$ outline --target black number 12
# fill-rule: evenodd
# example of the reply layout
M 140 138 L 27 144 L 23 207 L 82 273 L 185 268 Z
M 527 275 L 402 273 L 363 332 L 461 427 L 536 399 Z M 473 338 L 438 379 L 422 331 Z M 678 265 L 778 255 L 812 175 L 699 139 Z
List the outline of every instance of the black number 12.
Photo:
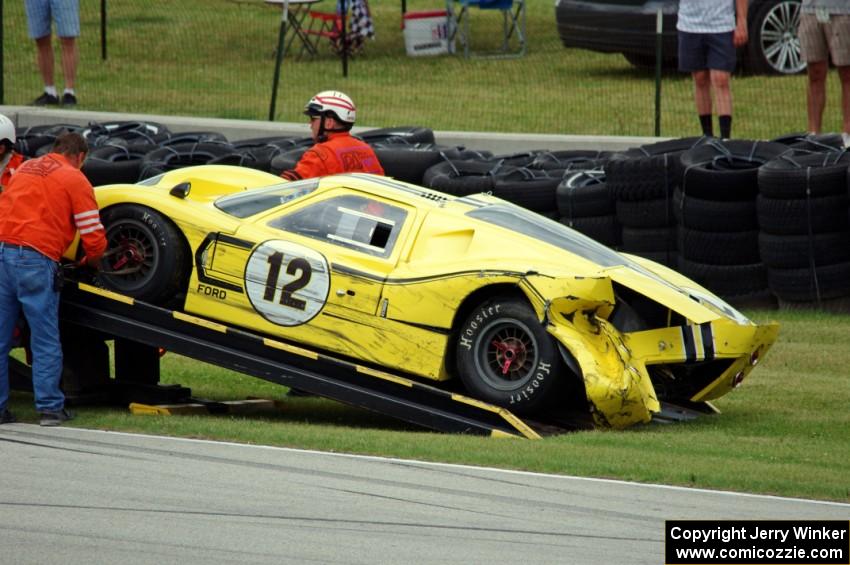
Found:
M 294 258 L 287 264 L 286 273 L 290 275 L 301 274 L 283 287 L 279 304 L 305 311 L 306 301 L 294 297 L 293 293 L 307 286 L 313 273 L 309 262 L 303 258 Z M 268 257 L 269 269 L 264 296 L 264 300 L 273 301 L 276 291 L 284 256 L 282 252 L 274 252 Z

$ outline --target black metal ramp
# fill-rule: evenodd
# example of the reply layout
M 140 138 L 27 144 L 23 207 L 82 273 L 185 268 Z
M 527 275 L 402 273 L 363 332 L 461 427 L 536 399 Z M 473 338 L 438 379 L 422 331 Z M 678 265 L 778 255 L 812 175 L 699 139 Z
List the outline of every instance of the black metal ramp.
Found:
M 387 415 L 438 431 L 508 437 L 515 436 L 536 439 L 540 437 L 530 426 L 505 409 L 380 370 L 371 368 L 180 312 L 162 308 L 82 283 L 68 283 L 62 294 L 60 317 L 63 323 L 98 331 L 113 337 L 165 349 L 185 356 Z

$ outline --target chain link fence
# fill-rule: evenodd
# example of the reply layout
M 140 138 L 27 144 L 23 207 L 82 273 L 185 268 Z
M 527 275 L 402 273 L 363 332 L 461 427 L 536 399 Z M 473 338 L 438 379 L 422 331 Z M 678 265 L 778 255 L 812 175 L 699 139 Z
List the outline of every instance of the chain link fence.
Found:
M 359 105 L 358 123 L 376 127 L 412 124 L 443 130 L 604 135 L 650 136 L 656 132 L 656 83 L 654 70 L 634 67 L 621 55 L 565 48 L 558 35 L 554 5 L 550 0 L 528 0 L 526 20 L 527 52 L 516 58 L 463 57 L 463 53 L 413 57 L 407 54 L 402 26 L 402 5 L 410 12 L 446 9 L 441 0 L 370 0 L 375 36 L 348 60 L 347 76 L 328 38 L 317 35 L 317 54 L 303 52 L 298 37 L 283 55 L 273 116 L 277 121 L 301 122 L 304 102 L 317 91 L 335 88 L 349 93 Z M 77 84 L 79 109 L 263 120 L 269 117 L 282 5 L 260 0 L 80 0 L 82 29 Z M 736 74 L 732 86 L 735 103 L 733 137 L 768 139 L 806 128 L 805 75 L 780 76 Z M 2 3 L 3 104 L 28 105 L 42 89 L 22 2 Z M 660 80 L 660 135 L 673 137 L 699 135 L 690 77 L 666 68 Z M 502 23 L 499 11 L 473 9 L 470 20 L 473 43 L 483 49 L 500 47 Z M 830 74 L 825 130 L 840 129 L 838 79 Z M 310 10 L 333 12 L 335 0 L 321 0 L 309 5 Z M 62 89 L 61 53 L 56 45 L 57 88 Z M 319 21 L 307 16 L 304 26 Z

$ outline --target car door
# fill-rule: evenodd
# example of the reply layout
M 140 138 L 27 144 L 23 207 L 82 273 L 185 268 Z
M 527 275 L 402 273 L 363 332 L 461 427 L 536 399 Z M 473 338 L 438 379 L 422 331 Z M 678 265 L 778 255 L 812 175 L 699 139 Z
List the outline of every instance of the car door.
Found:
M 341 189 L 312 198 L 298 206 L 287 207 L 239 229 L 234 235 L 236 239 L 253 242 L 251 249 L 246 249 L 242 260 L 229 262 L 233 271 L 240 263 L 245 270 L 240 275 L 251 309 L 262 318 L 256 329 L 366 359 L 373 359 L 386 323 L 379 315 L 381 295 L 385 280 L 398 261 L 401 246 L 410 231 L 415 209 L 405 204 L 346 189 Z

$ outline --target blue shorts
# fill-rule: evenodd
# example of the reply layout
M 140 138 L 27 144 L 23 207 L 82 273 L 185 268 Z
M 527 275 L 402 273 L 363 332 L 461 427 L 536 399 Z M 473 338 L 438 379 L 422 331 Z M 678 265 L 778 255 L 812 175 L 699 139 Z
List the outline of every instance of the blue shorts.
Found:
M 733 40 L 734 32 L 716 33 L 694 33 L 678 31 L 678 67 L 681 72 L 692 72 L 706 70 L 718 70 L 732 73 L 736 66 L 736 51 Z
M 79 37 L 80 33 L 79 8 L 79 0 L 25 0 L 25 5 L 28 23 L 29 35 L 31 39 L 37 39 L 51 35 L 51 23 L 55 20 L 56 28 L 56 36 L 63 38 Z

